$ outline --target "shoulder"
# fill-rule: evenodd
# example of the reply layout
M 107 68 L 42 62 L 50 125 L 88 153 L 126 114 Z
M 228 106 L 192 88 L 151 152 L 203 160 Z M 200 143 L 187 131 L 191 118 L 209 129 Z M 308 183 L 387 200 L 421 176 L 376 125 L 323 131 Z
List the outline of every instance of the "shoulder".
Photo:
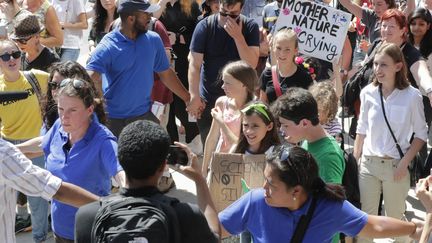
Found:
M 75 221 L 75 242 L 81 243 L 90 242 L 91 242 L 91 232 L 93 223 L 95 219 L 97 213 L 100 208 L 100 202 L 94 202 L 83 206 L 79 208 L 76 214 Z
M 228 97 L 226 96 L 221 96 L 216 100 L 215 104 L 215 108 L 217 106 L 222 107 L 223 107 L 223 106 L 225 103 L 226 101 L 227 103 Z

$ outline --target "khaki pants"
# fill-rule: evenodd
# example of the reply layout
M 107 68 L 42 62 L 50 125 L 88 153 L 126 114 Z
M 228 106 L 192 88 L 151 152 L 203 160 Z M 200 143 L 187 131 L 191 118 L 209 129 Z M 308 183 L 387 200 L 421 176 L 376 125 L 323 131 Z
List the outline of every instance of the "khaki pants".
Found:
M 404 213 L 406 208 L 405 201 L 410 185 L 410 179 L 409 174 L 399 181 L 394 181 L 393 176 L 393 171 L 398 167 L 399 160 L 395 159 L 385 159 L 377 157 L 367 156 L 361 158 L 361 164 L 359 168 L 359 181 L 361 200 L 362 210 L 368 214 L 377 215 L 378 211 L 378 205 L 381 192 L 383 190 L 383 194 L 385 209 L 385 215 L 397 219 L 406 220 Z M 408 236 L 404 237 L 399 237 L 395 239 L 395 242 L 409 242 Z M 373 242 L 373 239 L 359 238 L 357 242 Z

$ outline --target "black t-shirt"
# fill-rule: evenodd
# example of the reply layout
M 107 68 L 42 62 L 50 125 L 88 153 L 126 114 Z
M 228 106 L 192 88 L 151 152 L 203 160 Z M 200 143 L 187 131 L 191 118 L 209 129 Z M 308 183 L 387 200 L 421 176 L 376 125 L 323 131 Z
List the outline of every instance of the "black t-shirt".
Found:
M 418 87 L 410 69 L 412 65 L 416 62 L 420 60 L 424 60 L 419 50 L 418 50 L 413 46 L 410 43 L 406 42 L 406 43 L 402 45 L 401 49 L 405 59 L 406 65 L 407 63 L 408 78 L 412 86 L 418 88 Z
M 281 77 L 278 72 L 278 77 L 282 93 L 285 93 L 288 88 L 294 87 L 298 87 L 308 89 L 313 82 L 311 76 L 301 67 L 297 67 L 297 71 L 293 75 L 289 77 Z M 273 103 L 277 99 L 272 79 L 272 73 L 271 68 L 266 67 L 261 76 L 261 90 L 266 93 L 269 104 Z
M 29 62 L 26 57 L 25 59 L 22 66 L 23 70 L 27 70 L 36 69 L 48 72 L 48 68 L 55 62 L 59 62 L 61 60 L 60 59 L 56 53 L 55 53 L 50 49 L 46 47 L 44 47 L 44 48 L 37 58 L 30 62 Z
M 181 242 L 188 243 L 197 243 L 208 242 L 210 243 L 217 242 L 217 238 L 213 232 L 210 229 L 206 220 L 197 205 L 193 204 L 179 202 L 172 205 L 177 215 L 177 218 L 179 222 L 178 227 L 180 228 Z M 80 207 L 76 215 L 75 222 L 75 242 L 80 243 L 86 243 L 91 242 L 91 233 L 92 227 L 96 214 L 100 207 L 100 202 L 94 202 L 81 207 Z M 145 187 L 137 189 L 122 189 L 121 194 L 125 196 L 151 196 L 157 193 L 161 193 L 154 187 Z M 161 195 L 162 197 L 166 197 L 165 195 Z

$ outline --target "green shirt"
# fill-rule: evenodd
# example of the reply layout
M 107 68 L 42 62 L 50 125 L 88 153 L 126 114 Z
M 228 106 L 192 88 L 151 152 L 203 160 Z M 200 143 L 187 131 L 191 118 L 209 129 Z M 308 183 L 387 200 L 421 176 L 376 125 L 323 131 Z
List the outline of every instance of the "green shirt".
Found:
M 302 147 L 313 155 L 318 165 L 319 170 L 319 174 L 323 181 L 327 183 L 331 183 L 342 184 L 342 179 L 345 168 L 345 163 L 343 153 L 339 145 L 333 137 L 326 136 L 314 142 L 310 143 L 306 141 L 303 142 Z

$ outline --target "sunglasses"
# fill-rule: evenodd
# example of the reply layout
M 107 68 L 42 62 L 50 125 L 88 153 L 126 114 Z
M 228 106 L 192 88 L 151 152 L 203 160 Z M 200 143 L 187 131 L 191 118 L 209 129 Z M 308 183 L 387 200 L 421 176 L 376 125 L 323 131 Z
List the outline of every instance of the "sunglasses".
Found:
M 17 59 L 21 57 L 22 52 L 20 51 L 16 51 L 14 52 L 10 53 L 12 54 L 6 53 L 2 55 L 0 55 L 0 58 L 5 62 L 9 61 L 11 58 L 11 57 L 15 59 Z
M 23 45 L 26 45 L 27 43 L 33 36 L 32 36 L 25 38 L 15 39 L 14 41 L 19 43 Z
M 77 89 L 81 89 L 83 88 L 85 84 L 84 85 L 84 81 L 76 79 L 72 79 L 68 78 L 61 81 L 61 82 L 59 86 L 59 88 L 63 88 L 64 87 L 70 83 L 71 83 L 74 88 Z
M 48 82 L 48 86 L 51 90 L 55 90 L 59 88 L 60 88 L 60 83 L 59 83 L 52 81 L 53 82 Z
M 279 157 L 280 161 L 287 165 L 287 166 L 291 168 L 291 169 L 294 173 L 296 175 L 297 183 L 299 183 L 301 182 L 298 171 L 297 166 L 289 159 L 290 151 L 291 148 L 286 146 L 281 146 L 280 151 Z
M 228 16 L 233 19 L 234 19 L 238 18 L 240 14 L 229 14 L 225 12 L 220 11 L 219 13 L 222 17 L 226 17 Z

